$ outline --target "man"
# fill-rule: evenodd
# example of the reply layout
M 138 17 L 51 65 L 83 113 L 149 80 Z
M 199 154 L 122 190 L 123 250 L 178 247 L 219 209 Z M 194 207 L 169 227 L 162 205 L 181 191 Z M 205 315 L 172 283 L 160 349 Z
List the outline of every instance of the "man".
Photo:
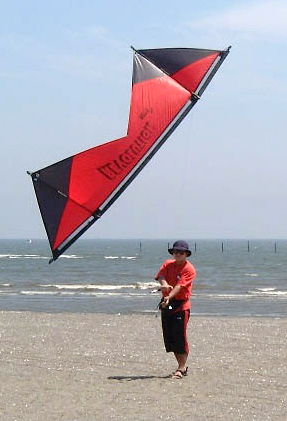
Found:
M 196 275 L 195 267 L 186 259 L 191 255 L 188 243 L 182 240 L 177 240 L 168 251 L 174 258 L 174 260 L 167 260 L 164 262 L 155 278 L 161 284 L 162 298 L 160 305 L 161 310 L 163 335 L 166 352 L 173 352 L 178 364 L 177 370 L 172 374 L 172 378 L 181 378 L 186 375 L 188 367 L 186 365 L 189 350 L 186 331 L 190 313 L 190 298 L 192 290 L 192 282 Z

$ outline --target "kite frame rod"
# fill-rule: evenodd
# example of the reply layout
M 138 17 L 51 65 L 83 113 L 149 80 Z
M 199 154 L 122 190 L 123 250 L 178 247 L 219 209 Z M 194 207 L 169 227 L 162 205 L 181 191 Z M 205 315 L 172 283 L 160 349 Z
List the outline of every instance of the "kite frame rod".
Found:
M 65 245 L 53 251 L 52 249 L 53 258 L 50 259 L 49 264 L 54 261 L 68 248 L 92 225 L 102 216 L 119 197 L 148 163 L 155 154 L 166 141 L 190 111 L 197 102 L 211 81 L 217 71 L 229 53 L 231 46 L 220 53 L 219 58 L 215 65 L 213 66 L 196 93 L 192 95 L 188 106 L 180 111 L 171 124 L 171 126 L 164 135 L 165 130 L 159 138 L 160 140 L 156 145 L 148 154 L 132 174 L 127 176 L 128 177 L 119 188 L 106 203 L 103 207 L 104 208 L 98 207 L 92 215 L 93 219 L 87 223 L 87 221 L 83 223 L 83 228 L 78 227 L 78 232 L 69 241 L 67 238 Z
M 91 221 L 83 223 L 84 227 L 82 228 L 69 240 L 61 247 L 59 247 L 53 251 L 52 249 L 52 251 L 53 257 L 49 260 L 49 264 L 58 259 L 60 256 L 62 254 L 87 230 L 100 218 L 100 214 L 99 216 L 94 216 L 93 214 L 92 218 L 93 218 Z

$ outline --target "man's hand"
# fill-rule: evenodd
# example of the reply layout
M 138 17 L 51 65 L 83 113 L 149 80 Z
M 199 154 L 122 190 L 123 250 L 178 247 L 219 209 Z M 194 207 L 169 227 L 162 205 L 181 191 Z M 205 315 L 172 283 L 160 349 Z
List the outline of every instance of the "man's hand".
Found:
M 161 308 L 166 308 L 168 305 L 170 300 L 168 296 L 166 298 L 165 296 L 162 300 L 161 304 Z
M 173 289 L 170 285 L 166 284 L 171 288 L 171 292 L 169 292 L 167 296 L 163 297 L 162 305 L 162 308 L 166 308 L 171 300 L 178 294 L 181 288 L 181 286 L 180 285 L 176 285 Z

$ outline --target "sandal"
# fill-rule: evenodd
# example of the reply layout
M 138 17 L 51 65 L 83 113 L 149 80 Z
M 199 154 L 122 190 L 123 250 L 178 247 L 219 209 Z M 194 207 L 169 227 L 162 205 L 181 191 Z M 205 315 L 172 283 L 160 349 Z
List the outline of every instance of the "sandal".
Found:
M 187 376 L 188 368 L 187 366 L 185 370 L 178 370 L 180 369 L 176 370 L 173 374 L 172 372 L 171 378 L 177 379 L 184 378 L 182 377 Z

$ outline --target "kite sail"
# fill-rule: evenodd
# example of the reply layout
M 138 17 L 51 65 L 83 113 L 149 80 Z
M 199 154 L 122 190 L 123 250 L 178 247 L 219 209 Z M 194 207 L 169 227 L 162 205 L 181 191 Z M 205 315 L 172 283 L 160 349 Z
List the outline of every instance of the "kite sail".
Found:
M 128 127 L 126 136 L 92 148 L 34 172 L 28 172 L 31 176 L 40 210 L 53 256 L 50 262 L 55 260 L 96 221 L 102 216 L 144 167 L 163 144 L 199 99 L 229 52 L 230 47 L 224 51 L 187 48 L 175 48 L 134 50 L 132 88 Z

